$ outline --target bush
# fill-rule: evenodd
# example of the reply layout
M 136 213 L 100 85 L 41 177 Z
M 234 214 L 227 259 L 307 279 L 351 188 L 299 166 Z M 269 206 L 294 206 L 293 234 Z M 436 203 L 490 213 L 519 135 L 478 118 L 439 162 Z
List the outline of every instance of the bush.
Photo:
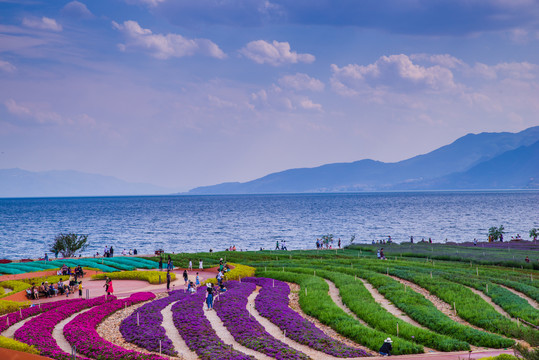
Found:
M 39 352 L 34 346 L 30 346 L 21 342 L 2 336 L 0 336 L 0 348 L 4 348 L 19 351 L 37 355 L 40 353 Z
M 225 280 L 237 280 L 241 278 L 250 277 L 255 276 L 255 268 L 248 266 L 237 264 L 230 263 L 228 264 L 235 267 L 225 274 Z M 202 283 L 202 285 L 209 283 L 217 284 L 216 278 L 209 278 Z
M 0 315 L 2 315 L 13 312 L 17 311 L 20 307 L 25 308 L 30 306 L 30 302 L 18 302 L 14 301 L 0 300 Z
M 6 281 L 0 282 L 0 287 L 12 289 L 12 292 L 8 293 L 0 292 L 0 298 L 8 296 L 12 294 L 26 289 L 31 287 L 30 285 L 22 281 L 10 280 L 11 281 Z
M 92 279 L 97 280 L 104 280 L 107 276 L 113 280 L 140 280 L 149 282 L 151 284 L 159 284 L 159 278 L 161 275 L 161 283 L 166 282 L 166 273 L 157 271 L 125 271 L 123 272 L 105 273 L 92 276 Z M 173 282 L 176 278 L 176 274 L 171 272 L 171 279 Z

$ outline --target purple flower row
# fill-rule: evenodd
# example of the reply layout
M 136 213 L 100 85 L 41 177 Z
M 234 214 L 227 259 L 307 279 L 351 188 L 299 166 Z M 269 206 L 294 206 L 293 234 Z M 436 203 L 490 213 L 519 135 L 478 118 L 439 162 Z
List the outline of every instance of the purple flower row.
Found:
M 158 340 L 161 340 L 161 349 L 163 353 L 173 356 L 178 356 L 175 350 L 171 340 L 167 337 L 165 329 L 161 326 L 163 319 L 161 312 L 164 308 L 173 302 L 177 301 L 181 298 L 189 295 L 182 291 L 178 290 L 170 293 L 168 297 L 153 301 L 144 305 L 131 314 L 130 316 L 123 320 L 120 326 L 120 330 L 125 340 L 153 352 L 159 351 L 159 344 Z
M 255 301 L 255 307 L 258 312 L 280 328 L 281 330 L 286 331 L 286 336 L 297 342 L 314 349 L 336 357 L 346 358 L 368 356 L 366 352 L 362 350 L 353 348 L 331 338 L 288 306 L 290 289 L 286 283 L 281 281 L 265 278 L 246 278 L 241 281 L 250 282 L 262 287 Z
M 141 292 L 132 295 L 126 299 L 112 301 L 92 309 L 85 313 L 79 315 L 66 325 L 64 329 L 64 334 L 66 338 L 71 345 L 75 346 L 78 353 L 98 359 L 115 360 L 166 360 L 166 358 L 157 355 L 149 354 L 145 354 L 135 351 L 127 350 L 106 340 L 98 335 L 96 328 L 107 316 L 127 306 L 155 298 L 155 294 L 148 292 Z
M 254 291 L 257 286 L 253 283 L 239 283 L 235 281 L 230 281 L 226 284 L 229 290 L 225 293 L 221 295 L 221 299 L 214 305 L 216 312 L 237 342 L 245 346 L 275 358 L 279 360 L 284 359 L 310 359 L 307 355 L 297 350 L 292 348 L 270 335 L 256 319 L 252 317 L 247 309 L 247 297 Z
M 40 351 L 41 355 L 51 357 L 58 360 L 63 359 L 67 360 L 71 358 L 69 354 L 60 349 L 52 335 L 54 327 L 63 320 L 76 313 L 88 308 L 100 305 L 106 302 L 115 300 L 115 297 L 109 296 L 107 300 L 104 296 L 88 300 L 76 300 L 67 302 L 64 304 L 39 315 L 27 322 L 14 333 L 14 338 L 29 345 L 34 345 Z
M 0 333 L 4 331 L 9 327 L 18 322 L 46 311 L 53 309 L 57 307 L 63 306 L 68 303 L 72 303 L 82 301 L 82 299 L 67 299 L 59 301 L 46 303 L 39 305 L 37 305 L 16 311 L 5 315 L 0 317 Z
M 215 359 L 226 360 L 254 360 L 254 358 L 235 350 L 230 346 L 224 344 L 222 340 L 218 337 L 215 331 L 205 316 L 203 308 L 206 290 L 203 286 L 195 294 L 185 297 L 172 306 L 173 317 L 173 321 L 176 327 L 189 348 L 196 353 L 203 360 L 211 360 Z

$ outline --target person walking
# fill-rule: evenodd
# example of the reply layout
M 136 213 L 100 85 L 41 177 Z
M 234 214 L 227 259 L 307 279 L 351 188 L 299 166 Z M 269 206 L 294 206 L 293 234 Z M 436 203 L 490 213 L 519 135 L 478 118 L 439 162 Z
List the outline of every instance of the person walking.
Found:
M 196 278 L 195 283 L 197 287 L 200 285 L 199 275 L 198 271 L 196 274 Z
M 192 265 L 192 261 L 193 260 L 189 259 L 188 268 L 189 271 L 192 271 L 193 270 Z
M 183 275 L 184 280 L 185 284 L 186 286 L 188 282 L 188 275 L 187 270 L 184 270 Z
M 167 270 L 167 276 L 166 274 L 167 284 L 167 291 L 171 290 L 170 289 L 171 275 L 170 270 Z
M 79 298 L 83 298 L 82 297 L 83 291 L 82 293 L 83 288 L 82 281 L 80 281 L 78 285 Z
M 207 285 L 207 294 L 206 301 L 208 309 L 208 310 L 212 310 L 213 308 L 213 294 L 214 290 L 212 285 L 213 284 L 209 283 Z
M 203 260 L 201 259 L 199 259 L 199 270 L 203 270 Z
M 158 265 L 159 271 L 162 271 L 163 269 L 163 260 L 161 256 L 160 257 Z

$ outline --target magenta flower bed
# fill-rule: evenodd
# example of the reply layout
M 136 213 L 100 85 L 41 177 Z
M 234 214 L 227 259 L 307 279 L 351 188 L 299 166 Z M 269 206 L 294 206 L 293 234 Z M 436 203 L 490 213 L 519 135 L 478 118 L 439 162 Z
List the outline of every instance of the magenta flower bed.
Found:
M 307 355 L 290 347 L 284 343 L 278 340 L 268 333 L 261 324 L 250 315 L 246 307 L 248 296 L 255 290 L 256 286 L 254 283 L 239 283 L 236 281 L 230 281 L 226 284 L 229 290 L 220 296 L 219 302 L 214 303 L 214 307 L 218 315 L 237 342 L 245 346 L 280 360 L 289 359 L 310 359 Z
M 20 321 L 36 315 L 41 312 L 45 312 L 52 309 L 71 303 L 82 301 L 81 299 L 67 299 L 65 300 L 57 301 L 55 302 L 45 303 L 40 306 L 36 305 L 28 308 L 22 309 L 22 318 L 21 315 L 21 311 L 13 312 L 0 317 L 0 333 L 4 331 L 8 328 L 8 317 L 9 319 L 9 327 L 16 323 Z
M 290 290 L 288 285 L 284 282 L 266 278 L 246 278 L 241 280 L 245 282 L 250 282 L 262 287 L 255 301 L 255 308 L 261 315 L 268 319 L 282 330 L 286 332 L 286 336 L 297 342 L 314 349 L 336 357 L 346 358 L 368 356 L 366 352 L 362 350 L 353 348 L 331 338 L 325 334 L 319 329 L 296 312 L 289 308 L 289 297 Z
M 166 335 L 165 329 L 161 326 L 163 319 L 161 312 L 165 307 L 185 296 L 190 296 L 186 293 L 178 290 L 170 293 L 168 297 L 153 301 L 144 305 L 131 314 L 130 316 L 123 320 L 120 326 L 120 330 L 125 340 L 135 344 L 150 351 L 159 352 L 159 345 L 158 340 L 161 340 L 161 349 L 163 353 L 173 356 L 178 356 L 171 341 Z M 140 327 L 137 323 L 137 313 L 139 320 Z
M 83 309 L 92 307 L 103 304 L 108 301 L 112 301 L 116 298 L 110 295 L 107 299 L 104 296 L 88 300 L 78 300 L 70 301 L 61 306 L 55 308 L 43 313 L 28 321 L 19 329 L 14 333 L 14 338 L 29 345 L 34 345 L 40 351 L 41 355 L 50 357 L 58 360 L 63 359 L 67 360 L 71 358 L 70 354 L 66 353 L 58 347 L 56 341 L 52 336 L 53 329 L 58 323 L 72 315 L 83 310 Z M 77 357 L 81 360 L 86 358 Z
M 254 360 L 254 358 L 238 351 L 227 345 L 219 338 L 204 314 L 203 306 L 205 297 L 206 290 L 203 286 L 196 294 L 190 295 L 182 299 L 172 306 L 173 317 L 173 321 L 176 327 L 189 348 L 196 353 L 203 360 Z
M 98 359 L 115 360 L 166 360 L 166 358 L 157 355 L 140 353 L 135 351 L 127 350 L 108 341 L 98 335 L 96 328 L 107 316 L 127 306 L 155 298 L 154 293 L 144 292 L 132 294 L 128 299 L 117 300 L 103 304 L 85 313 L 79 315 L 66 325 L 64 329 L 64 334 L 69 343 L 75 346 L 78 353 Z

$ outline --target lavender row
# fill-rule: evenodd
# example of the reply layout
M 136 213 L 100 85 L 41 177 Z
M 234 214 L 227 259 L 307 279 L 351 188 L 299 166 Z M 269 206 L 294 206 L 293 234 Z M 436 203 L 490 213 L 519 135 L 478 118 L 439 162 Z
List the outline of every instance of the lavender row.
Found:
M 189 295 L 182 291 L 172 291 L 169 296 L 149 303 L 144 305 L 131 314 L 130 316 L 123 320 L 120 326 L 120 331 L 126 341 L 133 343 L 150 351 L 156 352 L 159 351 L 159 344 L 158 340 L 161 340 L 161 351 L 166 354 L 173 356 L 178 356 L 175 350 L 171 340 L 167 337 L 165 329 L 161 326 L 163 319 L 161 312 L 164 308 L 173 302 L 177 301 L 181 298 Z
M 99 336 L 96 330 L 97 326 L 108 316 L 126 306 L 130 306 L 137 303 L 147 301 L 155 298 L 155 294 L 148 292 L 134 293 L 128 299 L 117 300 L 103 304 L 92 309 L 85 313 L 79 315 L 67 324 L 64 329 L 64 334 L 66 338 L 71 345 L 76 347 L 77 352 L 81 354 L 99 359 L 116 360 L 123 360 L 127 359 L 134 360 L 166 360 L 166 358 L 157 355 L 140 353 L 136 351 L 127 350 L 110 342 Z
M 18 310 L 0 317 L 0 333 L 4 331 L 9 327 L 18 322 L 41 313 L 67 304 L 72 303 L 83 301 L 82 299 L 68 299 L 64 300 L 37 305 L 23 309 Z
M 202 287 L 195 294 L 185 297 L 172 306 L 173 317 L 173 321 L 176 327 L 189 348 L 196 353 L 203 360 L 211 360 L 215 359 L 226 360 L 254 360 L 254 358 L 235 350 L 230 346 L 224 344 L 222 340 L 218 337 L 215 331 L 205 316 L 203 309 L 206 289 Z
M 247 309 L 247 297 L 254 291 L 257 286 L 253 283 L 239 283 L 235 281 L 230 281 L 227 283 L 229 290 L 221 296 L 223 298 L 214 305 L 215 310 L 236 341 L 242 345 L 260 352 L 279 360 L 290 359 L 310 359 L 307 355 L 290 347 L 284 343 L 278 340 L 268 333 L 261 324 L 250 315 Z
M 108 299 L 104 296 L 92 299 L 68 302 L 62 306 L 57 307 L 35 317 L 27 322 L 14 333 L 14 338 L 29 345 L 34 345 L 40 351 L 41 355 L 50 357 L 59 360 L 67 360 L 72 358 L 69 354 L 60 349 L 52 335 L 54 327 L 63 320 L 84 309 L 100 305 L 108 301 L 112 301 L 116 299 L 114 296 L 109 296 Z M 87 359 L 82 357 L 77 357 L 80 359 Z
M 284 282 L 266 278 L 246 278 L 241 281 L 250 282 L 262 287 L 255 301 L 255 308 L 261 315 L 268 319 L 282 330 L 286 332 L 286 336 L 297 342 L 314 349 L 336 357 L 346 358 L 368 356 L 365 351 L 348 346 L 328 336 L 319 329 L 296 312 L 289 308 L 289 297 L 290 290 L 288 285 Z

